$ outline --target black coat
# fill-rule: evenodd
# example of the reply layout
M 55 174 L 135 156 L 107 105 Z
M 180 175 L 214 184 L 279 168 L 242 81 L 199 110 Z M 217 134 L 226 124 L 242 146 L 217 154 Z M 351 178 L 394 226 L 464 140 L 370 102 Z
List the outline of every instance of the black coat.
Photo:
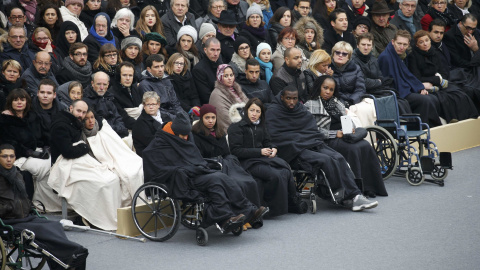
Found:
M 368 93 L 372 93 L 376 90 L 381 89 L 382 83 L 385 79 L 382 74 L 379 66 L 377 58 L 370 53 L 370 56 L 366 56 L 361 53 L 357 48 L 352 55 L 352 61 L 358 65 L 361 69 L 364 75 L 366 92 Z
M 418 47 L 414 46 L 412 51 L 407 57 L 408 61 L 408 68 L 412 74 L 416 76 L 421 82 L 428 82 L 435 86 L 440 87 L 440 78 L 434 75 L 439 72 L 443 78 L 447 78 L 449 72 L 448 67 L 442 66 L 441 57 L 438 53 L 436 49 L 432 47 L 428 52 L 421 51 Z
M 57 98 L 53 100 L 52 108 L 49 110 L 44 110 L 41 106 L 37 96 L 32 101 L 32 108 L 39 118 L 43 136 L 44 136 L 44 145 L 50 145 L 51 130 L 51 126 L 53 118 L 61 111 L 67 110 L 66 109 L 63 104 L 61 104 Z
M 25 44 L 20 51 L 14 48 L 10 45 L 8 41 L 7 42 L 3 44 L 3 51 L 0 55 L 0 63 L 2 63 L 6 60 L 12 59 L 15 60 L 20 63 L 21 67 L 22 67 L 22 71 L 25 71 L 28 67 L 32 66 L 33 61 L 35 57 L 33 52 L 29 49 L 28 45 L 26 42 Z
M 215 87 L 216 75 L 217 69 L 219 65 L 223 63 L 220 56 L 217 62 L 213 62 L 207 57 L 203 57 L 195 66 L 192 71 L 193 80 L 195 81 L 196 87 L 199 97 L 201 104 L 208 104 L 210 97 L 211 93 Z
M 178 32 L 183 25 L 177 21 L 177 20 L 172 10 L 171 9 L 166 12 L 166 14 L 161 17 L 161 20 L 163 24 L 165 36 L 166 39 L 169 47 L 174 48 L 177 42 L 177 36 Z M 195 18 L 193 14 L 192 14 L 188 12 L 186 14 L 186 20 L 184 25 L 190 25 L 196 29 L 198 30 L 195 22 Z
M 180 75 L 173 73 L 168 77 L 173 85 L 176 93 L 177 98 L 183 108 L 187 113 L 192 107 L 201 105 L 199 97 L 197 90 L 196 85 L 192 77 L 192 74 L 188 69 L 184 75 Z
M 307 69 L 303 71 L 305 78 L 305 87 L 307 99 L 310 99 L 312 94 L 313 94 L 314 90 L 313 88 L 314 82 L 318 77 L 317 75 L 313 73 L 310 69 Z
M 94 22 L 94 18 L 98 13 L 102 12 L 101 8 L 97 10 L 85 10 L 84 8 L 80 14 L 79 18 L 84 24 L 86 28 L 87 29 L 89 30 L 93 24 Z M 113 18 L 114 17 L 110 18 L 113 19 Z
M 141 114 L 133 126 L 132 131 L 133 144 L 135 148 L 137 154 L 141 157 L 143 151 L 149 144 L 153 139 L 155 134 L 158 130 L 162 128 L 162 124 L 161 124 L 143 110 Z M 162 119 L 165 124 L 172 120 L 167 116 L 169 115 L 161 114 Z
M 121 116 L 126 128 L 132 129 L 135 122 L 135 119 L 129 116 L 125 109 L 126 108 L 132 108 L 137 107 L 142 103 L 143 97 L 143 93 L 137 87 L 137 82 L 134 80 L 130 88 L 131 94 L 129 93 L 128 88 L 120 84 L 120 76 L 117 71 L 115 82 L 114 80 L 113 85 L 109 90 L 114 96 L 114 103 L 116 106 L 118 111 Z
M 299 92 L 299 101 L 306 102 L 307 97 L 305 89 L 305 77 L 303 73 L 302 73 L 300 69 L 296 69 L 290 68 L 284 63 L 280 69 L 276 71 L 270 81 L 270 87 L 274 95 L 276 95 L 282 91 L 286 86 L 291 84 L 295 85 Z
M 286 27 L 283 26 L 279 23 L 272 23 L 270 28 L 268 30 L 269 41 L 272 49 L 273 50 L 275 50 L 277 46 L 277 41 L 279 33 Z M 273 51 L 272 50 L 272 53 L 273 55 Z
M 342 37 L 334 31 L 332 27 L 330 27 L 324 30 L 324 44 L 322 45 L 322 49 L 323 49 L 329 54 L 331 54 L 332 50 L 332 49 L 336 43 L 340 41 L 344 41 L 348 43 L 353 47 L 351 48 L 356 48 L 356 42 L 355 38 L 352 33 L 347 30 L 347 31 L 343 33 L 343 37 Z
M 230 36 L 226 36 L 219 32 L 217 32 L 216 37 L 220 42 L 221 46 L 221 56 L 223 63 L 230 63 L 233 53 L 235 52 L 234 47 L 234 41 Z M 238 34 L 234 33 L 234 37 L 237 38 Z
M 334 72 L 333 76 L 337 84 L 337 89 L 340 100 L 345 101 L 349 103 L 349 105 L 353 105 L 358 103 L 362 100 L 362 96 L 366 93 L 365 82 L 363 73 L 359 67 L 353 61 L 349 61 L 343 71 L 340 71 L 333 63 L 331 66 Z
M 209 0 L 199 0 L 195 1 L 192 1 L 190 2 L 189 11 L 190 12 L 197 18 L 202 17 L 206 15 L 208 11 Z
M 23 119 L 15 116 L 0 114 L 0 144 L 11 144 L 15 149 L 17 159 L 21 157 L 28 157 L 27 152 L 34 151 L 38 147 L 43 147 L 45 139 L 41 126 L 40 121 L 36 113 L 31 110 Z
M 93 35 L 89 34 L 83 41 L 84 44 L 88 46 L 88 59 L 87 59 L 92 65 L 93 67 L 94 62 L 97 60 L 101 46 L 99 42 L 97 41 Z M 119 39 L 115 36 L 113 36 L 113 37 L 115 41 L 115 47 L 120 50 L 120 44 Z M 109 40 L 112 38 L 109 33 L 106 38 Z
M 444 37 L 443 42 L 448 48 L 450 55 L 455 56 L 451 58 L 452 65 L 454 68 L 457 67 L 467 68 L 480 65 L 480 61 L 473 61 L 472 52 L 464 42 L 464 38 L 458 26 L 459 25 L 454 25 L 449 31 L 445 33 Z M 474 37 L 480 45 L 480 30 L 476 29 L 473 33 Z
M 233 155 L 237 156 L 240 161 L 251 158 L 257 158 L 262 157 L 261 150 L 263 148 L 276 148 L 271 142 L 270 136 L 264 122 L 257 125 L 252 124 L 245 116 L 240 122 L 234 123 L 231 124 L 228 129 L 228 138 L 229 146 L 230 150 Z
M 94 112 L 99 116 L 105 119 L 116 133 L 122 138 L 128 135 L 128 131 L 118 111 L 114 102 L 114 95 L 107 90 L 103 96 L 99 96 L 93 89 L 91 85 L 84 90 L 84 95 L 83 99 Z
M 19 79 L 19 80 L 23 82 L 21 83 L 26 85 L 25 89 L 31 97 L 33 97 L 37 96 L 38 88 L 42 79 L 50 79 L 55 82 L 58 87 L 58 82 L 53 74 L 54 74 L 51 69 L 46 75 L 44 75 L 40 74 L 33 65 L 31 67 L 24 71 L 22 75 Z
M 4 109 L 6 104 L 6 98 L 8 95 L 12 90 L 17 88 L 21 88 L 22 86 L 21 80 L 19 79 L 14 83 L 11 82 L 7 80 L 3 74 L 0 74 L 0 111 L 1 113 Z
M 75 146 L 72 145 L 77 142 L 81 139 L 83 124 L 73 115 L 67 111 L 62 111 L 55 116 L 51 127 L 52 133 L 50 140 L 51 150 L 52 164 L 56 162 L 57 158 L 62 154 L 64 158 L 71 159 L 78 158 L 88 153 L 90 148 L 86 143 L 82 143 Z
M 263 103 L 270 103 L 273 99 L 273 94 L 267 82 L 264 80 L 259 79 L 254 83 L 248 80 L 245 75 L 241 74 L 237 79 L 240 86 L 241 86 L 242 90 L 248 98 L 252 98 L 256 97 L 260 99 Z
M 161 17 L 166 14 L 167 11 L 170 10 L 170 0 L 139 0 L 141 1 L 137 1 L 138 6 L 141 11 L 142 9 L 148 5 L 150 5 L 154 6 L 156 11 L 158 12 L 160 17 Z M 190 5 L 193 5 L 193 3 L 190 3 Z
M 265 28 L 261 26 L 257 29 L 254 28 L 245 24 L 244 24 L 238 35 L 246 38 L 249 42 L 252 55 L 256 56 L 256 53 L 257 47 L 261 42 L 270 43 L 268 37 L 268 32 Z
M 230 154 L 229 147 L 225 136 L 220 137 L 222 138 L 217 138 L 210 135 L 206 136 L 202 133 L 198 133 L 192 132 L 194 138 L 195 144 L 200 151 L 201 155 L 205 158 L 213 158 L 221 156 L 226 156 Z
M 31 203 L 28 198 L 26 193 L 21 194 L 23 193 L 16 191 L 14 186 L 5 177 L 0 175 L 0 218 L 4 220 L 13 219 L 19 219 L 24 218 L 28 216 L 31 210 Z M 22 176 L 19 170 L 17 170 L 15 181 L 18 183 L 15 185 L 24 185 L 24 181 Z

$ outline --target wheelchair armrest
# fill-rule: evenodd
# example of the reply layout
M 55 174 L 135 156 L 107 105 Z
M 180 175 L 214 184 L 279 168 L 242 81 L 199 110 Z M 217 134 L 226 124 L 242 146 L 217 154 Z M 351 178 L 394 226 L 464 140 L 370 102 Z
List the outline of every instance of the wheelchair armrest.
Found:
M 6 233 L 5 230 L 8 230 L 8 234 L 9 232 L 10 234 L 14 232 L 13 226 L 9 225 L 6 225 L 0 217 L 0 228 L 1 232 L 0 235 L 4 235 Z
M 413 114 L 404 114 L 400 115 L 400 118 L 404 117 L 404 116 L 408 118 L 408 117 L 417 116 L 418 116 L 419 118 L 420 114 L 416 114 L 412 113 Z
M 376 122 L 379 123 L 393 123 L 396 121 L 393 119 L 377 119 Z
M 34 207 L 32 207 L 31 212 L 33 214 L 38 217 L 43 219 L 47 219 L 48 218 L 44 216 L 39 214 L 38 210 Z

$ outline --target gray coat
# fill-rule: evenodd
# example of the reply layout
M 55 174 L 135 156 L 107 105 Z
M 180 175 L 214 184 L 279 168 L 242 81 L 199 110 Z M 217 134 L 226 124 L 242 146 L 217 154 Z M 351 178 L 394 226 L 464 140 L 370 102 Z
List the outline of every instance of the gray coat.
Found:
M 165 36 L 166 39 L 169 46 L 174 48 L 177 42 L 177 36 L 178 32 L 183 25 L 177 21 L 177 20 L 172 10 L 168 10 L 166 14 L 161 17 L 161 20 L 163 24 Z M 195 28 L 198 33 L 198 29 L 196 24 L 194 15 L 188 12 L 186 14 L 186 20 L 184 25 L 190 25 Z
M 421 17 L 418 17 L 417 13 L 414 13 L 413 16 L 413 22 L 415 26 L 416 30 L 414 33 L 412 33 L 405 23 L 400 17 L 398 14 L 399 10 L 397 10 L 393 19 L 390 20 L 390 24 L 391 24 L 395 25 L 398 29 L 399 30 L 405 30 L 409 31 L 412 36 L 416 33 L 415 32 L 422 29 L 421 22 L 420 24 Z

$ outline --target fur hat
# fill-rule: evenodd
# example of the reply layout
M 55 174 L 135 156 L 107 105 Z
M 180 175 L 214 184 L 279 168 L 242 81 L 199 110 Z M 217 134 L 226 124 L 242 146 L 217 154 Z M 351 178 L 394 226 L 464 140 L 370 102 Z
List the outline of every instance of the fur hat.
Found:
M 247 20 L 248 20 L 249 17 L 254 14 L 258 14 L 262 19 L 263 21 L 263 14 L 260 6 L 256 3 L 252 3 L 252 5 L 248 8 L 246 16 Z
M 175 135 L 187 135 L 190 133 L 191 129 L 191 124 L 189 119 L 186 113 L 184 112 L 177 112 L 176 117 L 172 122 L 171 128 Z
M 232 123 L 236 123 L 242 120 L 242 118 L 243 110 L 246 104 L 244 103 L 236 103 L 232 105 L 229 110 L 229 117 Z
M 313 41 L 310 45 L 315 48 L 312 49 L 317 49 L 321 48 L 324 42 L 323 29 L 313 18 L 306 16 L 302 17 L 295 23 L 294 28 L 297 31 L 299 39 L 301 43 L 305 42 L 305 30 L 308 29 L 313 29 L 315 33 L 315 36 Z
M 138 47 L 139 49 L 139 51 L 142 47 L 142 41 L 137 37 L 133 36 L 129 36 L 129 37 L 124 38 L 121 43 L 121 49 L 122 51 L 129 47 L 129 46 L 134 45 Z
M 68 7 L 68 5 L 75 4 L 80 4 L 83 10 L 84 6 L 84 1 L 80 0 L 66 0 L 65 3 L 65 7 Z
M 201 41 L 208 33 L 215 33 L 216 35 L 216 30 L 214 26 L 210 23 L 203 23 L 200 28 L 198 36 Z
M 256 56 L 259 57 L 261 51 L 265 49 L 271 50 L 269 51 L 272 52 L 271 46 L 267 43 L 263 42 L 257 45 Z
M 181 40 L 179 39 L 184 35 L 188 35 L 193 38 L 193 43 L 196 43 L 198 35 L 196 29 L 193 27 L 189 25 L 185 25 L 181 27 L 177 35 L 177 42 Z
M 216 115 L 217 115 L 217 113 L 216 108 L 212 105 L 208 104 L 204 104 L 200 109 L 200 118 L 202 119 L 204 115 L 208 113 L 212 113 Z

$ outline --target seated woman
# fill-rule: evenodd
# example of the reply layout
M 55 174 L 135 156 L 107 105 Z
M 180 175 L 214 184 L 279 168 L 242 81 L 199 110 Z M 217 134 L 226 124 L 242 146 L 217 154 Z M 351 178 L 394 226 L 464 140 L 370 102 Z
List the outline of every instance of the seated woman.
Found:
M 261 101 L 257 98 L 252 98 L 246 104 L 244 110 L 244 115 L 241 121 L 233 124 L 228 128 L 228 137 L 229 147 L 232 154 L 238 157 L 244 169 L 250 173 L 257 181 L 258 188 L 261 199 L 261 204 L 269 206 L 271 216 L 276 216 L 285 214 L 289 212 L 304 214 L 308 209 L 307 204 L 301 200 L 297 193 L 290 167 L 283 159 L 276 157 L 277 151 L 276 147 L 271 143 L 269 134 L 266 127 L 265 120 L 265 110 Z
M 157 130 L 161 129 L 164 124 L 171 120 L 166 114 L 162 114 L 160 110 L 160 106 L 161 102 L 160 98 L 156 92 L 151 91 L 143 94 L 143 98 L 142 102 L 143 106 L 143 109 L 141 114 L 135 123 L 132 132 L 133 144 L 136 152 L 141 158 L 144 149 L 148 146 L 153 139 Z
M 115 15 L 112 20 L 111 25 L 111 30 L 113 35 L 117 37 L 120 44 L 124 38 L 131 36 L 138 36 L 137 32 L 134 29 L 135 21 L 135 17 L 133 13 L 127 8 L 121 8 Z
M 81 36 L 80 31 L 77 25 L 70 21 L 66 21 L 61 25 L 56 42 L 56 48 L 54 51 L 57 56 L 63 61 L 65 57 L 69 57 L 69 50 L 72 43 L 81 42 Z
M 445 32 L 449 30 L 452 27 L 456 27 L 457 19 L 453 13 L 447 8 L 447 0 L 431 0 L 428 5 L 428 8 L 426 13 L 422 18 L 420 22 L 423 30 L 428 31 L 430 23 L 434 20 L 438 18 L 445 22 L 446 25 Z
M 249 200 L 258 207 L 260 204 L 260 200 L 256 182 L 240 165 L 239 161 L 235 156 L 231 155 L 226 138 L 226 134 L 219 130 L 216 119 L 216 108 L 209 104 L 205 104 L 200 109 L 200 120 L 195 123 L 192 128 L 192 133 L 194 136 L 194 140 L 197 147 L 204 158 L 209 158 L 218 159 L 218 161 L 222 163 L 222 172 L 235 179 Z
M 181 27 L 177 34 L 177 38 L 176 51 L 186 57 L 189 61 L 189 70 L 191 71 L 193 68 L 199 61 L 200 56 L 197 48 L 195 44 L 197 42 L 197 38 L 198 34 L 195 28 L 189 25 L 184 25 L 186 26 Z M 170 54 L 174 54 L 173 50 Z
M 222 132 L 226 133 L 227 130 L 231 123 L 231 120 L 229 116 L 229 111 L 232 106 L 237 103 L 244 103 L 248 101 L 248 99 L 242 90 L 240 85 L 235 82 L 235 75 L 231 66 L 224 64 L 220 64 L 217 69 L 217 80 L 215 83 L 215 88 L 212 92 L 209 100 L 209 104 L 214 106 L 217 110 L 217 119 L 219 128 Z
M 4 110 L 6 103 L 6 98 L 13 89 L 21 87 L 21 81 L 19 80 L 21 73 L 22 69 L 20 64 L 15 60 L 10 59 L 4 61 L 2 65 L 2 72 L 0 75 L 0 111 Z
M 436 49 L 431 46 L 431 40 L 427 31 L 421 30 L 414 34 L 415 45 L 413 48 L 412 53 L 407 56 L 408 65 L 408 69 L 424 84 L 426 89 L 433 95 L 437 96 L 441 109 L 439 113 L 441 117 L 445 119 L 447 123 L 454 122 L 470 118 L 478 118 L 478 113 L 473 102 L 457 85 L 448 82 L 449 76 L 449 68 L 442 64 L 441 57 Z
M 15 165 L 22 171 L 27 171 L 33 176 L 33 182 L 27 183 L 27 189 L 29 196 L 35 200 L 39 200 L 44 204 L 46 211 L 50 212 L 61 211 L 61 202 L 48 186 L 47 182 L 51 165 L 50 156 L 46 146 L 50 145 L 47 138 L 43 133 L 38 116 L 31 109 L 31 99 L 29 94 L 20 87 L 11 91 L 7 97 L 6 108 L 0 115 L 0 141 L 14 146 L 17 158 Z
M 146 5 L 142 10 L 140 14 L 140 18 L 136 21 L 136 25 L 135 29 L 140 37 L 144 39 L 147 33 L 155 32 L 165 36 L 162 22 L 158 13 L 155 7 L 151 5 Z
M 217 223 L 224 234 L 241 227 L 246 221 L 252 225 L 258 223 L 269 210 L 266 206 L 258 208 L 246 198 L 239 185 L 227 175 L 215 170 L 208 168 L 207 163 L 201 155 L 192 139 L 190 121 L 185 112 L 178 112 L 173 122 L 168 122 L 162 129 L 157 131 L 153 140 L 143 152 L 143 157 L 146 182 L 155 179 L 166 185 L 169 195 L 177 199 L 195 201 L 204 199 L 206 204 L 201 226 L 208 227 Z
M 195 83 L 192 77 L 191 72 L 189 68 L 189 62 L 186 57 L 179 53 L 174 53 L 169 59 L 165 66 L 165 70 L 169 76 L 169 78 L 173 84 L 176 95 L 183 109 L 188 113 L 193 107 L 201 105 Z
M 111 81 L 115 79 L 115 72 L 116 68 L 122 61 L 119 50 L 112 44 L 108 43 L 102 45 L 100 49 L 98 58 L 93 65 L 93 73 L 100 71 L 102 71 L 109 75 Z
M 356 136 L 349 134 L 343 134 L 340 117 L 347 114 L 347 110 L 341 102 L 337 99 L 338 93 L 335 80 L 329 75 L 319 77 L 314 81 L 313 91 L 310 96 L 309 100 L 305 103 L 305 106 L 315 118 L 318 128 L 323 135 L 327 144 L 336 151 L 343 155 L 349 164 L 354 174 L 357 179 L 362 178 L 363 182 L 364 196 L 373 197 L 377 195 L 384 196 L 388 195 L 385 188 L 380 170 L 375 152 L 369 143 L 361 138 L 352 141 L 349 137 Z
M 323 42 L 323 30 L 317 22 L 312 17 L 306 16 L 300 19 L 295 23 L 294 28 L 298 32 L 299 38 L 298 47 L 301 48 L 306 58 L 310 59 L 311 54 L 316 50 L 321 49 Z
M 299 40 L 298 34 L 296 30 L 290 27 L 287 27 L 282 30 L 278 36 L 276 49 L 272 56 L 273 68 L 273 72 L 277 71 L 285 62 L 285 58 L 284 54 L 286 49 L 295 47 L 302 51 L 302 64 L 301 69 L 302 71 L 306 69 L 309 60 L 304 56 L 303 50 L 296 45 Z
M 237 37 L 233 45 L 235 51 L 232 56 L 231 61 L 229 64 L 232 68 L 234 71 L 235 77 L 237 77 L 241 74 L 245 75 L 246 61 L 249 59 L 253 58 L 253 57 L 250 50 L 250 45 L 249 41 L 245 38 L 241 36 Z
M 331 58 L 329 54 L 325 51 L 321 49 L 314 51 L 311 55 L 310 60 L 308 64 L 308 68 L 304 71 L 305 79 L 305 87 L 308 97 L 314 92 L 313 85 L 315 80 L 319 77 L 324 75 L 328 75 L 333 76 L 333 70 L 329 67 L 331 63 Z
M 269 22 L 270 20 L 273 16 L 273 12 L 269 0 L 246 0 L 246 1 L 250 6 L 254 3 L 258 4 L 260 6 L 263 17 L 262 20 L 265 24 L 264 27 L 267 31 L 270 27 L 270 23 Z
M 131 63 L 135 66 L 135 78 L 138 83 L 142 80 L 142 74 L 141 74 L 144 69 L 142 53 L 141 55 L 140 50 L 142 47 L 142 42 L 139 38 L 134 36 L 131 36 L 124 39 L 121 44 L 121 49 L 120 56 L 123 61 L 127 61 Z
M 63 105 L 65 108 L 69 108 L 73 101 L 75 100 L 82 99 L 83 97 L 83 88 L 81 82 L 77 81 L 73 81 L 69 82 L 59 86 L 57 90 L 57 95 L 60 101 Z
M 144 40 L 141 51 L 143 59 L 143 64 L 145 68 L 146 64 L 146 59 L 151 55 L 155 54 L 159 54 L 163 55 L 166 59 L 168 59 L 168 55 L 166 50 L 165 47 L 167 43 L 166 39 L 160 34 L 156 32 L 151 32 L 153 33 L 149 33 L 145 34 Z
M 217 26 L 218 21 L 220 18 L 221 11 L 226 10 L 227 6 L 224 0 L 210 0 L 208 6 L 208 11 L 206 15 L 204 17 L 200 17 L 195 20 L 196 26 L 196 28 L 200 29 L 201 25 L 204 23 L 208 23 L 212 24 L 215 28 L 215 29 L 219 28 Z
M 273 48 L 277 48 L 277 40 L 280 33 L 285 27 L 289 27 L 293 25 L 292 15 L 291 10 L 287 7 L 282 6 L 277 9 L 274 13 L 272 17 L 269 21 L 269 24 L 272 26 L 268 29 L 268 33 L 270 44 Z
M 268 30 L 265 26 L 265 22 L 263 20 L 263 13 L 260 6 L 256 3 L 252 3 L 250 7 L 248 8 L 246 22 L 240 25 L 239 30 L 239 35 L 247 39 L 250 46 L 251 54 L 255 54 L 258 45 L 263 42 L 268 42 Z
M 59 7 L 51 3 L 47 3 L 46 5 L 42 6 L 38 13 L 36 20 L 36 27 L 44 27 L 48 29 L 51 35 L 53 41 L 57 42 L 57 37 L 59 33 L 62 23 L 63 25 L 63 20 L 60 12 Z

